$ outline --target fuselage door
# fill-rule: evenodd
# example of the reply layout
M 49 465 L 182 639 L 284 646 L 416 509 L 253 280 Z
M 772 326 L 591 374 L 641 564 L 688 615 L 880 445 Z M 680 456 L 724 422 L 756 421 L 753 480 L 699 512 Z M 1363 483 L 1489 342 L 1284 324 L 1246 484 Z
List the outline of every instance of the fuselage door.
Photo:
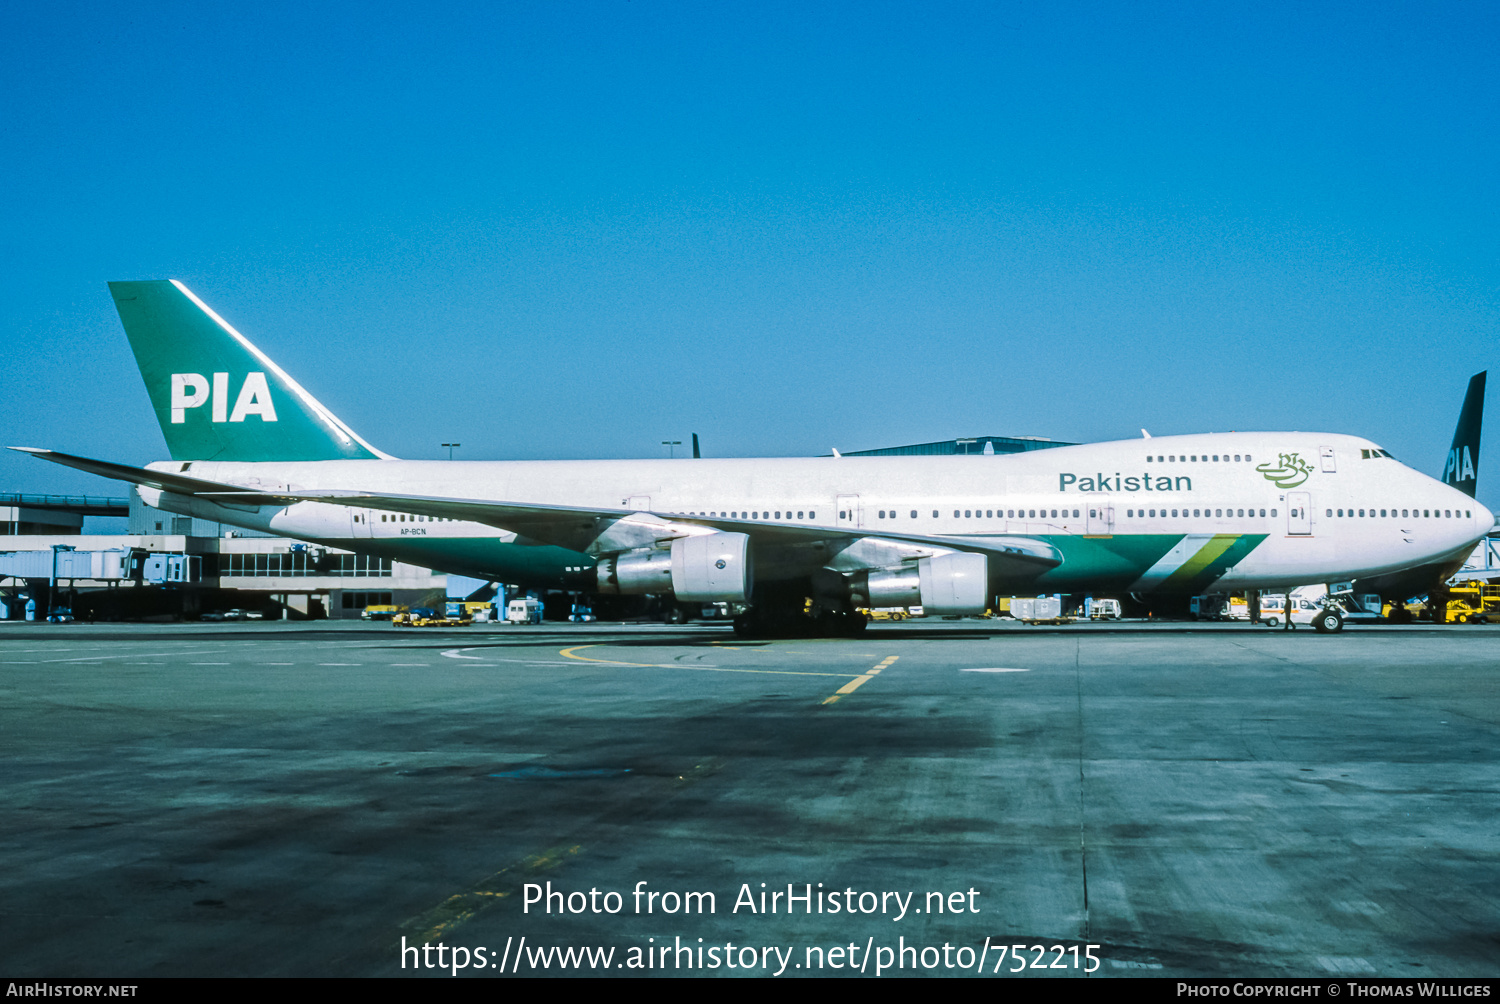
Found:
M 1090 536 L 1108 536 L 1113 534 L 1114 511 L 1111 504 L 1090 501 L 1089 507 L 1086 511 L 1087 518 L 1086 527 L 1086 534 Z
M 1336 469 L 1335 452 L 1333 447 L 1329 446 L 1319 446 L 1321 469 L 1323 473 L 1335 473 Z
M 1310 502 L 1310 493 L 1304 492 L 1288 492 L 1284 498 L 1287 505 L 1287 534 L 1292 535 L 1311 535 Z
M 635 512 L 651 512 L 651 496 L 631 496 L 626 500 L 626 507 Z
M 855 529 L 862 528 L 863 524 L 860 498 L 858 494 L 836 496 L 835 504 L 837 515 L 837 526 Z
M 358 539 L 370 538 L 374 536 L 371 521 L 380 519 L 380 514 L 370 510 L 356 509 L 350 509 L 352 537 Z

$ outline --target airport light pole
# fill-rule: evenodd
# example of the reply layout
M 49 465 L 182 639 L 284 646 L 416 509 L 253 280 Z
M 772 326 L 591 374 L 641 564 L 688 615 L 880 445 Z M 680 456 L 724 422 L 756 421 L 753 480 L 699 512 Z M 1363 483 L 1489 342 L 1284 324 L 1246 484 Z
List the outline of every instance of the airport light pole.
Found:
M 449 460 L 453 460 L 453 449 L 461 447 L 461 443 L 444 443 L 439 446 L 449 449 Z
M 675 458 L 675 445 L 681 445 L 681 441 L 662 441 L 662 445 L 669 445 L 669 458 Z

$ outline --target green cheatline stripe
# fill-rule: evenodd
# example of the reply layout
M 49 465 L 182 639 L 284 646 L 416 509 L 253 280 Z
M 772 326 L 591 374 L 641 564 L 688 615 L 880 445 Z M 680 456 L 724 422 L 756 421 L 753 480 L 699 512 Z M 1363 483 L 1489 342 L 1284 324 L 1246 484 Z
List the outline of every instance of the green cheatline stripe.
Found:
M 1180 566 L 1158 586 L 1169 588 L 1184 585 L 1199 574 L 1213 562 L 1221 556 L 1241 538 L 1239 534 L 1216 534 L 1200 548 L 1198 552 Z

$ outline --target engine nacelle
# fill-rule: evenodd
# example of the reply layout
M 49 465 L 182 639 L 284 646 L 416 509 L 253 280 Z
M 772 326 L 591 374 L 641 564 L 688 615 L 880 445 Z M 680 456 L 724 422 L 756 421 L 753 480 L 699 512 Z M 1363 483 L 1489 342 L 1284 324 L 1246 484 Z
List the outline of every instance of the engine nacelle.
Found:
M 983 614 L 988 606 L 989 595 L 987 567 L 988 561 L 986 555 L 964 552 L 922 558 L 919 562 L 922 606 L 926 614 L 969 616 Z
M 653 548 L 642 548 L 599 560 L 596 566 L 597 588 L 600 593 L 629 595 L 660 594 L 670 591 L 672 584 L 672 557 L 670 551 Z
M 753 586 L 753 569 L 748 534 L 716 532 L 708 534 L 673 539 L 670 549 L 642 548 L 600 560 L 596 566 L 597 586 L 600 593 L 632 595 L 673 593 L 682 602 L 748 602 Z
M 925 613 L 937 615 L 981 615 L 990 605 L 986 555 L 967 553 L 953 553 L 919 559 L 915 566 L 907 565 L 897 568 L 872 570 L 863 574 L 851 584 L 851 591 L 862 596 L 870 607 L 922 605 Z
M 677 538 L 672 543 L 671 556 L 673 589 L 678 600 L 688 602 L 748 602 L 753 586 L 753 571 L 749 536 L 742 533 L 717 532 L 710 534 Z

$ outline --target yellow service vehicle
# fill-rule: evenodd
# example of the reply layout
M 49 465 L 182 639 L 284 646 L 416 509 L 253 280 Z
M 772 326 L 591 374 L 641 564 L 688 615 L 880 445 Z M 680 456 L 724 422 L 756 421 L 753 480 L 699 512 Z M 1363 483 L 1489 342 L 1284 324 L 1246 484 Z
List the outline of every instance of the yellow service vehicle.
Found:
M 1486 623 L 1492 618 L 1500 619 L 1500 586 L 1488 584 L 1478 580 L 1467 580 L 1447 587 L 1440 594 L 1436 592 L 1430 597 L 1434 620 L 1441 616 L 1441 623 Z
M 892 607 L 881 607 L 879 608 L 860 608 L 859 612 L 863 614 L 868 619 L 874 621 L 888 620 L 893 621 L 901 621 L 913 617 L 923 617 L 922 608 Z
M 392 619 L 393 626 L 402 627 L 446 627 L 469 626 L 473 620 L 466 618 L 452 618 L 445 616 L 430 608 L 418 607 L 396 615 Z

